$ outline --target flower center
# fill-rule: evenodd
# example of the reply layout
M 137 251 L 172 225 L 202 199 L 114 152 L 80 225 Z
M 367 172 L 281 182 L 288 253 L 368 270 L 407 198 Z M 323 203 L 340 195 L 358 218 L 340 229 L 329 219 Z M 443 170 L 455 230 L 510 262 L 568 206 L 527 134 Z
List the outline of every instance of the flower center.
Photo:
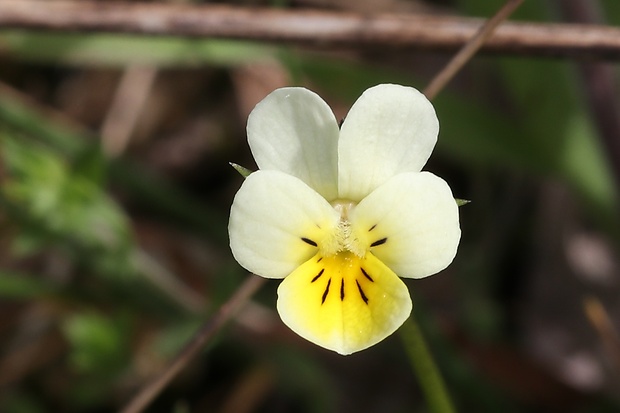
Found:
M 353 233 L 349 219 L 350 212 L 354 209 L 357 204 L 351 200 L 338 200 L 332 202 L 331 204 L 340 215 L 340 219 L 337 226 L 334 231 L 326 236 L 320 243 L 319 248 L 322 256 L 329 257 L 344 252 L 349 252 L 361 258 L 365 256 L 367 248 Z

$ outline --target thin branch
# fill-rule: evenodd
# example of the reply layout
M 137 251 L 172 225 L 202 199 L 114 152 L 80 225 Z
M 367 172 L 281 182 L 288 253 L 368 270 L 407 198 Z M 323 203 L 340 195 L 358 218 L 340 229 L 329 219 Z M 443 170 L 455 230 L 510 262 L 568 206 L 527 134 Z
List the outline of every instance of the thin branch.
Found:
M 433 15 L 400 15 L 388 14 L 370 15 L 347 12 L 271 9 L 206 4 L 197 5 L 162 3 L 95 2 L 83 1 L 0 0 L 0 28 L 17 28 L 71 32 L 104 32 L 215 38 L 241 39 L 319 47 L 323 49 L 336 48 L 375 48 L 381 50 L 411 48 L 452 52 L 461 48 L 480 28 L 484 21 L 480 19 Z M 506 22 L 489 37 L 482 48 L 483 51 L 515 54 L 620 60 L 620 29 L 606 26 L 557 24 L 513 23 Z
M 500 10 L 482 26 L 479 30 L 451 60 L 433 79 L 429 85 L 425 88 L 424 93 L 429 99 L 433 99 L 473 56 L 492 35 L 500 23 L 504 21 L 522 4 L 523 0 L 508 0 Z
M 143 411 L 158 394 L 177 376 L 179 372 L 191 362 L 204 348 L 209 341 L 223 326 L 227 322 L 234 316 L 239 309 L 263 284 L 266 279 L 252 275 L 238 288 L 234 294 L 218 311 L 213 317 L 204 324 L 201 328 L 179 353 L 176 357 L 164 371 L 150 382 L 145 385 L 136 395 L 119 413 L 137 413 Z

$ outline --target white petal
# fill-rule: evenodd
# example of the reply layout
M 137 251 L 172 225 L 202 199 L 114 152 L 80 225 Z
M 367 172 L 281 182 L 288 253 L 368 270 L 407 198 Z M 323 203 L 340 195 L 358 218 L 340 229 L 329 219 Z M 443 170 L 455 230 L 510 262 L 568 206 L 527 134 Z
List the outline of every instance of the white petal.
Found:
M 300 180 L 294 177 L 278 171 L 256 171 L 246 178 L 234 199 L 231 209 L 229 225 L 230 246 L 236 260 L 246 269 L 256 274 L 269 278 L 283 278 L 317 252 L 316 246 L 309 245 L 308 241 L 317 243 L 338 224 L 339 216 L 326 200 Z
M 460 237 L 458 208 L 448 184 L 442 179 L 428 172 L 410 172 L 397 175 L 381 186 L 360 202 L 350 215 L 352 229 L 359 240 L 371 246 L 370 251 L 400 277 L 421 278 L 439 272 L 450 264 L 455 256 Z
M 274 91 L 261 101 L 250 114 L 247 127 L 248 141 L 258 167 L 264 170 L 278 170 L 299 178 L 330 201 L 337 197 L 337 146 L 339 130 L 334 114 L 326 103 L 315 93 L 303 88 L 282 88 Z
M 366 90 L 353 106 L 347 116 L 342 126 L 338 148 L 339 164 L 339 198 L 359 201 L 394 175 L 404 172 L 417 172 L 421 170 L 432 152 L 437 139 L 439 124 L 433 107 L 426 97 L 414 88 L 389 84 L 383 84 Z

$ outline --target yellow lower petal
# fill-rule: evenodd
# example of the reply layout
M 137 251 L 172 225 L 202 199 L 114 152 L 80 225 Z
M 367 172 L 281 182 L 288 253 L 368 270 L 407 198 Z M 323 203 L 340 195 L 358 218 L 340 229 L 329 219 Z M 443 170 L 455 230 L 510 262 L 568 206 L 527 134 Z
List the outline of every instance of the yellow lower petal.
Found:
M 299 335 L 318 345 L 342 354 L 350 354 L 373 345 L 390 335 L 404 322 L 411 312 L 412 305 L 408 289 L 396 274 L 370 253 L 361 258 L 349 252 L 343 252 L 333 256 L 323 258 L 319 253 L 303 264 L 283 280 L 279 287 L 277 308 L 283 322 Z

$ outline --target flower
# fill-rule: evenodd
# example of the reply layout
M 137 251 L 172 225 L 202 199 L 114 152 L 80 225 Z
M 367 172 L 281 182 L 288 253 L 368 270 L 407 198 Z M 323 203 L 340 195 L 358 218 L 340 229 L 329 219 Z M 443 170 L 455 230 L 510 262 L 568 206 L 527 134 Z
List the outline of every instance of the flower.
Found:
M 428 172 L 421 172 L 436 143 L 439 127 L 434 109 L 426 97 L 414 88 L 384 83 L 366 90 L 354 104 L 340 128 L 329 106 L 316 94 L 304 88 L 283 88 L 274 91 L 258 104 L 250 114 L 247 127 L 248 141 L 259 169 L 246 178 L 233 201 L 229 224 L 230 246 L 236 260 L 249 271 L 267 278 L 283 279 L 278 289 L 277 309 L 284 323 L 305 339 L 341 354 L 349 354 L 374 345 L 394 332 L 410 315 L 412 304 L 408 289 L 399 277 L 420 278 L 439 272 L 453 261 L 460 238 L 458 208 L 447 182 Z

